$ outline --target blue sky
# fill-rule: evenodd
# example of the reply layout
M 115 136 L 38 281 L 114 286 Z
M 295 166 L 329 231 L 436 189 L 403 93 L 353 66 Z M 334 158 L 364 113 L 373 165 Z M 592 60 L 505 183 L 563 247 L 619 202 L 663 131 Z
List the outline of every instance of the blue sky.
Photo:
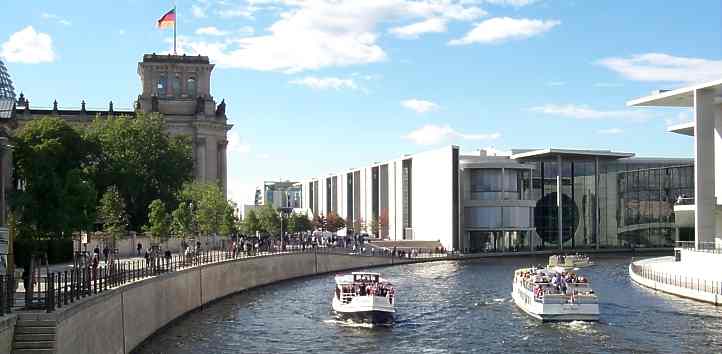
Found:
M 475 0 L 332 0 L 181 0 L 177 1 L 179 44 L 182 53 L 208 55 L 217 65 L 211 82 L 215 100 L 226 99 L 228 115 L 235 126 L 229 134 L 229 191 L 232 198 L 241 203 L 252 200 L 252 188 L 264 179 L 299 178 L 328 173 L 450 144 L 460 145 L 463 151 L 543 147 L 611 149 L 646 156 L 691 156 L 691 139 L 664 132 L 667 125 L 691 119 L 690 111 L 679 109 L 629 109 L 625 101 L 661 89 L 722 77 L 722 9 L 719 1 L 706 0 L 693 3 L 649 1 Z M 35 106 L 50 106 L 55 98 L 62 107 L 78 107 L 83 99 L 92 107 L 106 107 L 111 99 L 117 107 L 130 107 L 140 91 L 136 65 L 144 53 L 169 51 L 173 31 L 154 28 L 155 21 L 174 5 L 172 1 L 31 1 L 3 1 L 0 28 L 0 56 L 7 65 L 18 92 L 22 90 Z

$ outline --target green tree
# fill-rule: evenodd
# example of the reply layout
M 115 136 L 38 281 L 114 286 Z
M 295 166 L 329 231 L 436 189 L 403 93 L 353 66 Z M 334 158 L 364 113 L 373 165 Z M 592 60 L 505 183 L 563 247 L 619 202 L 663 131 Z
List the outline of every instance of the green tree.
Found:
M 371 229 L 371 234 L 378 238 L 380 229 L 380 224 L 378 216 L 374 215 L 373 215 L 370 227 Z
M 191 180 L 193 164 L 190 138 L 186 136 L 170 137 L 166 131 L 163 117 L 157 114 L 139 114 L 134 117 L 98 117 L 85 129 L 85 139 L 98 148 L 99 154 L 91 170 L 93 179 L 98 190 L 104 190 L 114 184 L 126 203 L 130 229 L 138 230 L 147 223 L 148 207 L 152 200 L 159 199 L 167 206 L 175 207 L 178 202 L 176 198 L 183 184 Z
M 335 212 L 330 212 L 326 217 L 326 226 L 327 230 L 333 233 L 335 233 L 346 226 L 346 221 Z
M 148 223 L 145 228 L 157 242 L 166 242 L 170 228 L 170 217 L 166 211 L 165 205 L 159 198 L 151 202 L 148 209 Z
M 230 236 L 237 233 L 238 229 L 237 228 L 238 221 L 235 214 L 236 204 L 230 201 L 228 201 L 224 212 L 220 227 L 220 231 L 221 235 Z
M 262 230 L 269 234 L 274 236 L 280 234 L 280 218 L 277 210 L 270 205 L 267 204 L 258 209 L 258 217 L 260 226 Z
M 80 134 L 63 120 L 56 117 L 45 117 L 28 122 L 11 140 L 14 147 L 13 155 L 15 190 L 10 196 L 10 205 L 16 220 L 21 237 L 50 236 L 56 238 L 87 227 L 92 223 L 95 205 L 95 187 L 88 175 L 89 168 L 95 159 L 97 150 L 93 144 L 84 140 Z
M 250 209 L 249 211 L 245 213 L 244 218 L 241 224 L 242 226 L 242 230 L 246 235 L 250 236 L 254 236 L 257 231 L 261 231 L 261 227 L 259 217 L 258 219 L 257 213 L 254 209 Z
M 308 231 L 312 230 L 311 220 L 309 220 L 307 216 L 303 214 L 293 213 L 289 215 L 287 222 L 288 224 L 288 232 L 293 233 L 299 233 Z
M 125 204 L 120 194 L 115 186 L 110 186 L 102 196 L 98 208 L 98 214 L 103 221 L 104 231 L 110 234 L 114 244 L 117 239 L 125 235 L 128 223 L 126 213 Z
M 171 230 L 175 236 L 184 239 L 189 236 L 193 232 L 192 227 L 193 217 L 189 205 L 185 202 L 181 202 L 176 209 L 172 212 L 171 217 Z
M 363 219 L 359 217 L 353 223 L 353 227 L 354 233 L 359 234 L 360 234 L 364 231 L 366 227 L 365 223 Z
M 215 184 L 193 183 L 189 183 L 185 185 L 181 194 L 183 199 L 193 203 L 193 216 L 200 233 L 206 235 L 219 234 L 224 219 L 224 215 L 227 213 L 228 203 L 219 187 Z

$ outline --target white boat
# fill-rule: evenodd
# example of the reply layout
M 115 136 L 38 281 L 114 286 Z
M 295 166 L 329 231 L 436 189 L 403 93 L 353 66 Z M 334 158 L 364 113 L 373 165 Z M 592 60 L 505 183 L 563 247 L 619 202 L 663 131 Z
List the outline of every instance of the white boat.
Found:
M 530 316 L 543 321 L 599 321 L 599 310 L 598 299 L 590 285 L 589 279 L 569 273 L 559 271 L 549 268 L 523 268 L 515 271 L 514 275 L 512 297 L 516 305 Z
M 379 273 L 354 272 L 350 274 L 335 276 L 336 285 L 332 303 L 333 309 L 339 318 L 343 320 L 349 319 L 356 322 L 367 323 L 374 325 L 387 325 L 392 323 L 394 318 L 395 290 L 391 283 L 382 278 Z
M 569 269 L 586 267 L 594 265 L 594 262 L 591 261 L 589 256 L 582 254 L 576 254 L 572 255 L 553 255 L 549 257 L 548 267 L 561 267 Z

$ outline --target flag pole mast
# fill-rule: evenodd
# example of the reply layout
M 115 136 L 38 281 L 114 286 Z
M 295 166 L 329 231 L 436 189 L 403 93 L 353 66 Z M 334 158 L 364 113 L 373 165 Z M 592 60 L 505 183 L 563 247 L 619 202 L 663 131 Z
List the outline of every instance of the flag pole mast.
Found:
M 176 46 L 176 33 L 177 15 L 177 9 L 174 0 L 174 13 L 175 17 L 173 22 L 174 26 L 174 55 L 177 55 Z

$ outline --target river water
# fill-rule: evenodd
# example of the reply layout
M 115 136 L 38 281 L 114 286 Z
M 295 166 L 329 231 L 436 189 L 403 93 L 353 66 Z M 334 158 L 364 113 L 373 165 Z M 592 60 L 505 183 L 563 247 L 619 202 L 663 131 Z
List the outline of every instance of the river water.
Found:
M 722 308 L 653 292 L 630 282 L 627 269 L 631 257 L 592 258 L 598 264 L 579 272 L 591 278 L 593 287 L 600 297 L 600 323 L 577 322 L 552 324 L 538 322 L 517 309 L 510 298 L 513 270 L 522 266 L 545 263 L 545 258 L 517 258 L 450 261 L 379 268 L 374 269 L 397 286 L 396 323 L 390 328 L 370 328 L 334 320 L 330 306 L 334 283 L 333 274 L 290 281 L 251 290 L 228 297 L 187 315 L 157 333 L 136 349 L 136 353 L 283 353 L 303 352 L 324 353 L 654 353 L 722 353 Z

